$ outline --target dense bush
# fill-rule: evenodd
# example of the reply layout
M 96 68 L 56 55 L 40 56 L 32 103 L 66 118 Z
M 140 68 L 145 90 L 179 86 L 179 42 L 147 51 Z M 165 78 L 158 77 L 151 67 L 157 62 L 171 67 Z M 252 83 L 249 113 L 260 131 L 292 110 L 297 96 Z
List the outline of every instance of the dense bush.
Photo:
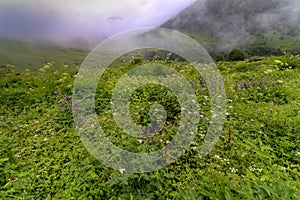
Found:
M 231 61 L 242 61 L 246 59 L 248 57 L 247 53 L 242 50 L 238 49 L 233 49 L 228 55 L 228 60 Z
M 222 53 L 218 53 L 214 56 L 214 60 L 217 62 L 221 61 L 225 61 L 226 60 L 226 56 Z

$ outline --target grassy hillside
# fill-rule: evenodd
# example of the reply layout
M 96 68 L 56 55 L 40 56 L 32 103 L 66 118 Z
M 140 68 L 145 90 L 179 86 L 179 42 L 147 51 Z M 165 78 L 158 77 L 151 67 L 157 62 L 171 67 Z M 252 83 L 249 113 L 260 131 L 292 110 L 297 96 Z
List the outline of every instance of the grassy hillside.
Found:
M 184 155 L 174 163 L 160 170 L 142 174 L 130 174 L 123 170 L 115 171 L 103 165 L 89 154 L 80 139 L 73 124 L 71 109 L 73 82 L 77 74 L 67 66 L 54 67 L 50 57 L 46 58 L 49 62 L 36 71 L 26 70 L 18 72 L 7 63 L 0 69 L 0 148 L 0 199 L 173 199 L 300 199 L 300 175 L 300 61 L 298 56 L 287 55 L 280 57 L 270 57 L 254 62 L 219 62 L 218 66 L 224 79 L 227 99 L 227 117 L 221 137 L 210 154 L 202 160 L 198 155 L 199 149 L 211 117 L 209 102 L 205 97 L 208 93 L 205 84 L 188 63 L 168 61 L 168 65 L 182 74 L 194 87 L 200 105 L 199 112 L 201 117 L 196 138 Z M 168 113 L 167 125 L 156 137 L 142 141 L 148 149 L 137 140 L 120 131 L 114 122 L 111 111 L 110 98 L 117 79 L 130 69 L 137 66 L 132 61 L 109 69 L 105 73 L 98 86 L 96 98 L 96 108 L 99 120 L 109 138 L 118 146 L 132 151 L 141 152 L 158 148 L 166 148 L 166 141 L 171 139 L 179 120 L 180 110 L 179 104 L 171 93 L 163 88 L 150 85 L 143 87 L 133 95 L 131 109 L 136 123 L 146 123 L 149 118 L 147 112 L 152 101 L 157 101 L 164 104 Z M 165 61 L 158 61 L 157 62 L 165 65 Z M 140 60 L 140 64 L 148 61 Z
M 18 70 L 33 69 L 37 69 L 45 64 L 45 63 L 55 61 L 57 66 L 66 64 L 72 66 L 78 66 L 84 59 L 88 52 L 84 50 L 80 49 L 59 47 L 53 44 L 49 44 L 41 42 L 31 43 L 13 40 L 7 39 L 0 39 L 0 66 L 5 66 L 3 65 L 10 64 L 16 66 Z

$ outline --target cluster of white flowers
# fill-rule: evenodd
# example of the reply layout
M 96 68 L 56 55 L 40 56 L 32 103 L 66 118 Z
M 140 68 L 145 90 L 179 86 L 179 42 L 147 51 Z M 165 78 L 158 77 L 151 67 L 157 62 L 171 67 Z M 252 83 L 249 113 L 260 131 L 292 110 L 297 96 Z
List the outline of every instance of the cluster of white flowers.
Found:
M 225 163 L 229 165 L 230 163 L 229 159 L 224 158 L 222 161 L 225 162 L 227 162 Z
M 255 168 L 252 166 L 250 166 L 249 169 L 252 173 L 253 172 L 257 171 L 262 172 L 263 169 L 259 168 Z
M 230 167 L 230 171 L 233 173 L 235 173 L 239 170 L 237 169 L 232 167 L 231 169 Z
M 169 140 L 165 141 L 161 139 L 159 141 L 164 144 L 170 144 L 170 141 Z
M 221 161 L 222 162 L 224 162 L 229 165 L 230 163 L 229 159 L 225 158 L 223 158 L 220 156 L 219 155 L 215 155 L 214 158 Z
M 190 145 L 191 143 L 191 149 L 194 151 L 196 151 L 197 147 L 197 143 L 195 141 L 191 141 Z

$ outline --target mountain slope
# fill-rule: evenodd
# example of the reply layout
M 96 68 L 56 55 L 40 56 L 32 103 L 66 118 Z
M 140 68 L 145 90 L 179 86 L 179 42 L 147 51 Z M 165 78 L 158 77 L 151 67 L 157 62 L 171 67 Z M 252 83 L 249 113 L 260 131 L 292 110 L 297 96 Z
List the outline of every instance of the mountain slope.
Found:
M 300 3 L 296 1 L 278 0 L 226 0 L 199 0 L 191 6 L 183 11 L 174 18 L 166 22 L 162 27 L 182 31 L 193 37 L 211 51 L 217 52 L 227 51 L 235 47 L 239 47 L 244 49 L 257 48 L 264 48 L 286 50 L 296 51 L 300 52 L 300 11 L 294 8 L 300 7 Z M 200 35 L 207 35 L 216 39 L 208 44 Z

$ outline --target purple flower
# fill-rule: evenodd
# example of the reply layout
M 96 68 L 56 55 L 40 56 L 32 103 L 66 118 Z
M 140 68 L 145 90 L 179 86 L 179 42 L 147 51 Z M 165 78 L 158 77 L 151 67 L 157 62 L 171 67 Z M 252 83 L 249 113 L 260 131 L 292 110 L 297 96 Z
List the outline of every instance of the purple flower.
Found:
M 59 93 L 56 91 L 54 91 L 53 94 L 56 95 Z
M 206 117 L 205 119 L 206 121 L 210 121 L 210 119 Z
M 271 87 L 275 86 L 275 82 L 272 82 L 271 85 Z
M 77 111 L 81 111 L 81 107 L 79 105 L 77 109 L 79 110 Z
M 202 110 L 200 113 L 200 115 L 204 115 L 205 114 Z
M 268 80 L 265 80 L 265 81 L 266 86 L 269 82 Z

